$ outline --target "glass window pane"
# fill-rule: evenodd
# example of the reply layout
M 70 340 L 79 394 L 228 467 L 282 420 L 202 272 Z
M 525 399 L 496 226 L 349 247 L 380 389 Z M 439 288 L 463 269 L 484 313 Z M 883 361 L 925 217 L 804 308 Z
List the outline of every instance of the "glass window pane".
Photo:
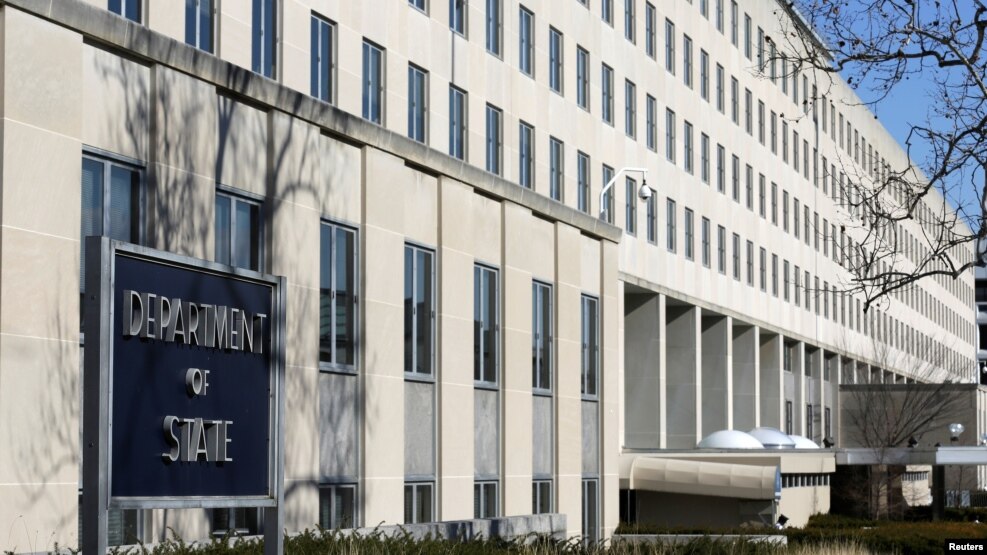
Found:
M 137 201 L 139 194 L 139 176 L 138 172 L 118 166 L 111 166 L 110 175 L 110 201 L 108 219 L 109 228 L 105 234 L 114 239 L 136 243 L 139 242 L 137 219 L 139 212 Z
M 413 291 L 414 285 L 414 251 L 411 247 L 405 246 L 405 287 L 404 296 L 405 312 L 404 339 L 405 346 L 404 350 L 405 354 L 405 372 L 413 372 L 414 346 L 414 330 L 415 326 L 414 313 L 415 308 L 414 303 Z
M 404 523 L 414 523 L 414 485 L 407 484 L 405 485 L 404 502 Z
M 215 261 L 222 264 L 230 264 L 231 212 L 231 198 L 221 195 L 216 195 L 215 218 Z
M 319 362 L 332 363 L 332 337 L 333 333 L 332 322 L 333 309 L 332 302 L 332 227 L 323 225 L 321 229 L 320 284 L 320 318 L 319 335 L 320 339 L 319 352 Z
M 80 264 L 80 291 L 84 290 L 85 274 L 85 238 L 89 236 L 102 235 L 103 227 L 102 223 L 103 215 L 103 178 L 104 164 L 98 161 L 84 158 L 82 162 L 81 222 L 81 230 L 82 246 Z
M 203 50 L 209 52 L 213 52 L 213 39 L 212 35 L 213 19 L 213 0 L 199 0 L 199 28 L 198 47 Z
M 483 355 L 484 359 L 485 379 L 490 382 L 498 382 L 498 360 L 497 356 L 498 344 L 498 299 L 497 272 L 487 269 L 483 271 L 484 283 L 485 322 L 484 327 L 484 350 Z
M 355 233 L 349 230 L 339 228 L 335 228 L 335 236 L 336 242 L 334 251 L 335 257 L 333 273 L 335 293 L 335 360 L 337 364 L 351 365 L 355 364 L 356 352 L 356 295 L 355 272 Z
M 432 343 L 431 332 L 432 288 L 431 284 L 432 254 L 425 251 L 418 251 L 416 263 L 416 328 L 417 333 L 416 342 L 416 372 L 424 374 L 431 374 L 431 347 Z
M 355 488 L 351 486 L 338 486 L 334 488 L 334 495 L 333 499 L 334 509 L 333 529 L 342 528 L 352 528 L 355 524 Z
M 474 269 L 474 380 L 479 381 L 483 379 L 483 362 L 481 354 L 483 348 L 482 317 L 482 305 L 483 301 L 481 277 L 481 268 L 477 266 Z
M 540 331 L 542 337 L 541 348 L 541 359 L 542 363 L 540 384 L 543 389 L 552 389 L 552 373 L 553 361 L 552 338 L 553 332 L 552 323 L 553 317 L 551 287 L 542 286 L 541 291 L 541 306 L 540 311 L 542 315 L 542 328 Z

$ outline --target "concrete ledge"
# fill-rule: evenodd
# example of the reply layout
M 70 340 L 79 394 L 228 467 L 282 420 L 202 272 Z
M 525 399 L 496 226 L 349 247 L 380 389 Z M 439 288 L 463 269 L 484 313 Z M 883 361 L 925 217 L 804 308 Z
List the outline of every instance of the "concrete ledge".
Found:
M 692 534 L 634 534 L 618 535 L 614 534 L 612 543 L 624 543 L 635 545 L 658 543 L 669 545 L 679 545 L 702 539 L 708 539 L 718 542 L 730 543 L 740 541 L 744 541 L 752 543 L 761 543 L 772 545 L 784 546 L 788 544 L 787 537 L 783 534 L 753 534 L 749 535 L 731 534 L 714 535 Z

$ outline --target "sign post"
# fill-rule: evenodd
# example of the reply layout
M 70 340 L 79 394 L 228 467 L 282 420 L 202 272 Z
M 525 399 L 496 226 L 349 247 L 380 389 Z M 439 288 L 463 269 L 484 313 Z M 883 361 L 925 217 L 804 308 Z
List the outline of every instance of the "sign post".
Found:
M 86 238 L 83 464 L 83 553 L 107 552 L 107 514 L 112 509 L 263 507 L 265 554 L 283 551 L 283 456 L 285 279 L 96 237 Z

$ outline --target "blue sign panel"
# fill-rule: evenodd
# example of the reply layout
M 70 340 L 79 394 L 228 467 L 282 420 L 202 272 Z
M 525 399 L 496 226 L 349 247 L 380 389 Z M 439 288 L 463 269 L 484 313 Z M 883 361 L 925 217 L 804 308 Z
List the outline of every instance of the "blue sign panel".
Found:
M 272 454 L 275 387 L 275 330 L 279 303 L 276 283 L 116 250 L 113 260 L 110 387 L 109 480 L 111 498 L 195 498 L 272 497 Z

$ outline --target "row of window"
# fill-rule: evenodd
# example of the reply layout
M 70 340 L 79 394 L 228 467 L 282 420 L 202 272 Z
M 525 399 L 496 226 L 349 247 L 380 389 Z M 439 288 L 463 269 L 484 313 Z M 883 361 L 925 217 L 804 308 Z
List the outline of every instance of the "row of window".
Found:
M 805 423 L 806 425 L 804 437 L 809 439 L 815 441 L 816 437 L 816 430 L 815 425 L 817 420 L 821 417 L 824 428 L 823 431 L 822 440 L 827 440 L 831 441 L 832 435 L 832 428 L 831 407 L 823 407 L 823 413 L 818 415 L 819 406 L 808 403 L 806 404 Z M 785 400 L 785 433 L 791 435 L 795 433 L 793 419 L 793 401 Z

